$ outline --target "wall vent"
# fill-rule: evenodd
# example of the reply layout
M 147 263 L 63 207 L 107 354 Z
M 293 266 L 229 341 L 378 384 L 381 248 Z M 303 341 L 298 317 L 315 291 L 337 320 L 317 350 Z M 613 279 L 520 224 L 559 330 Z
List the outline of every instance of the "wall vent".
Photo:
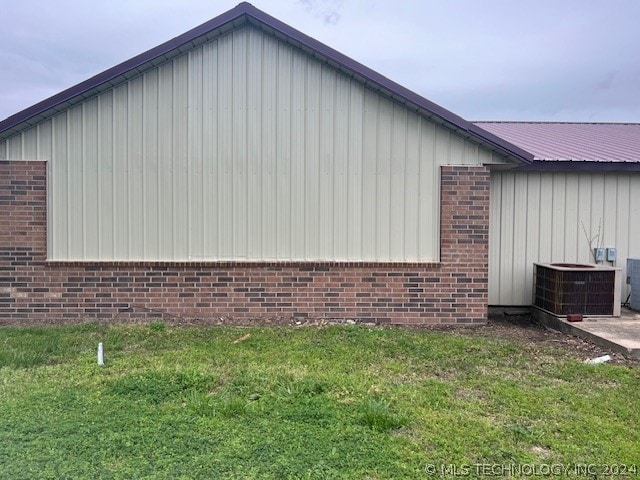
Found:
M 566 263 L 542 264 L 535 263 L 534 268 L 534 306 L 558 316 L 565 316 L 569 314 L 578 314 L 598 316 L 620 316 L 621 269 L 599 265 L 570 264 Z
M 631 287 L 631 294 L 629 306 L 632 310 L 640 311 L 640 258 L 629 258 L 627 261 L 627 283 L 629 283 Z

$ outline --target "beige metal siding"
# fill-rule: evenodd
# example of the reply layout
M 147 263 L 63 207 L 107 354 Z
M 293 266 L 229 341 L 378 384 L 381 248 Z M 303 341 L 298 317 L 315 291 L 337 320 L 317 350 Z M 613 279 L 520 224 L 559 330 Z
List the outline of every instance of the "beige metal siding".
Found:
M 248 26 L 208 43 L 82 103 L 1 144 L 0 153 L 10 159 L 49 159 L 49 257 L 53 259 L 123 260 L 290 259 L 429 261 L 439 259 L 439 165 L 497 163 L 502 159 L 301 52 Z
M 640 257 L 640 174 L 508 172 L 493 172 L 491 180 L 489 301 L 490 305 L 531 305 L 533 262 L 594 263 L 586 236 L 595 237 L 601 225 L 601 246 L 617 248 L 617 266 L 626 269 L 626 257 Z M 628 287 L 623 285 L 622 298 L 626 298 Z

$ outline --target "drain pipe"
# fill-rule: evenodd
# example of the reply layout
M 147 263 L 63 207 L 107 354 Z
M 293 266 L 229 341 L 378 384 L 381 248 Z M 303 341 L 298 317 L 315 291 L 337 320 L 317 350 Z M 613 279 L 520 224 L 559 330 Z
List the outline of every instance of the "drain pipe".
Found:
M 103 343 L 101 342 L 100 341 L 98 345 L 97 356 L 97 362 L 100 366 L 104 365 L 104 354 Z

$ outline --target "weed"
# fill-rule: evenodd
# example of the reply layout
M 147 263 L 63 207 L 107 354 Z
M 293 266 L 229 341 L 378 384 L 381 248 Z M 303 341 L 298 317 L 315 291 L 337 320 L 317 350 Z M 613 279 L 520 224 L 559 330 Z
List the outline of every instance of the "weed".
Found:
M 149 325 L 149 330 L 152 332 L 162 332 L 166 330 L 167 326 L 164 322 L 155 320 L 157 321 L 152 321 Z
M 228 418 L 239 417 L 246 413 L 247 409 L 247 400 L 241 397 L 235 396 L 227 396 L 222 398 L 220 402 L 218 403 L 216 411 L 218 412 L 223 416 Z
M 393 411 L 388 401 L 382 398 L 367 398 L 360 406 L 361 411 L 360 416 L 361 422 L 374 430 L 382 432 L 387 432 L 405 426 L 407 422 L 406 418 L 398 413 Z
M 142 400 L 154 404 L 159 404 L 190 392 L 195 393 L 202 393 L 211 388 L 213 381 L 212 377 L 195 372 L 177 372 L 150 371 L 141 373 L 129 374 L 110 382 L 106 392 L 127 397 L 133 400 Z

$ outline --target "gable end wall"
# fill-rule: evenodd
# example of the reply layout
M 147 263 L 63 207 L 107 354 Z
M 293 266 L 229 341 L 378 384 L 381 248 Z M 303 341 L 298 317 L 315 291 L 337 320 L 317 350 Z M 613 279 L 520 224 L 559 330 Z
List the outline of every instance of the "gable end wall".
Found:
M 440 165 L 475 165 L 507 162 L 504 158 L 397 102 L 303 52 L 252 27 L 243 27 L 195 48 L 140 75 L 85 100 L 0 144 L 0 159 L 48 161 L 48 258 L 64 261 L 325 261 L 432 262 L 439 261 Z

